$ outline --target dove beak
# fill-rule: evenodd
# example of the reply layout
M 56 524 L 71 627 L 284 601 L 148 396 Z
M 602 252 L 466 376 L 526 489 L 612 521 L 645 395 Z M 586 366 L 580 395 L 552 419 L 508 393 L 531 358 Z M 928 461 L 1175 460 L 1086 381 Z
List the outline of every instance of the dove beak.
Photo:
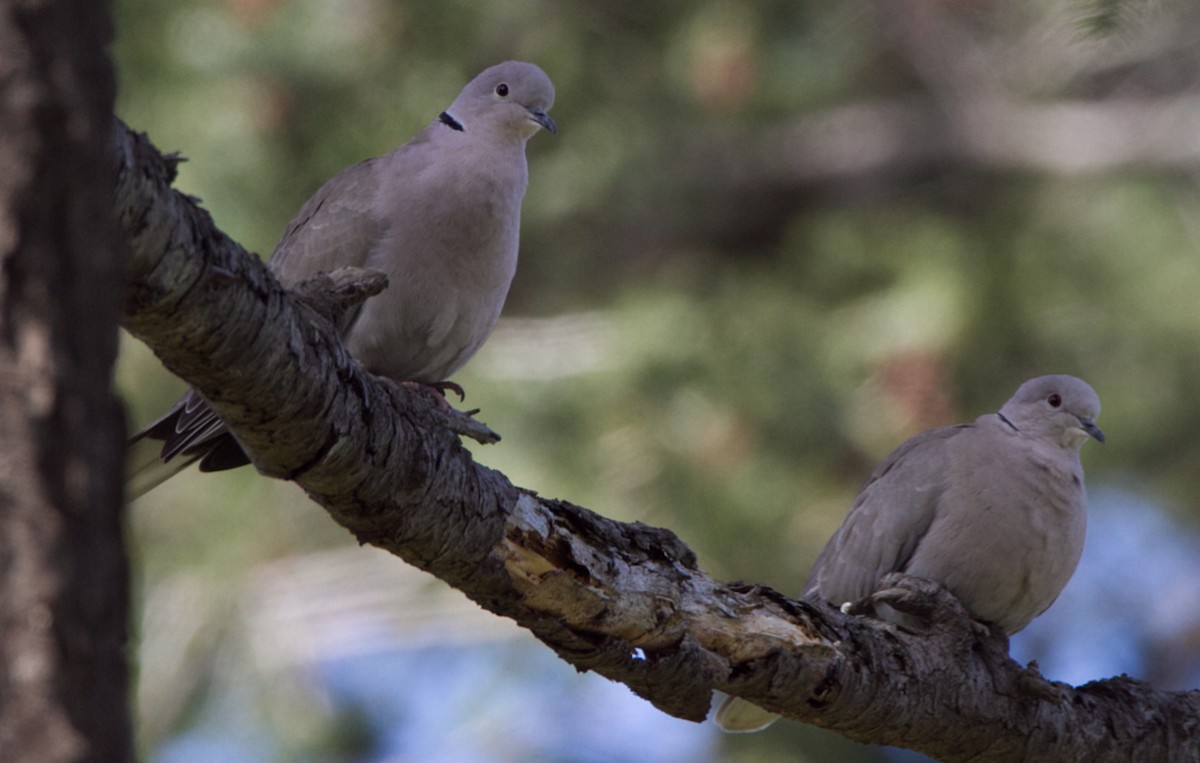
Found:
M 549 115 L 543 110 L 539 108 L 529 107 L 527 110 L 529 113 L 531 121 L 546 129 L 553 134 L 557 134 L 557 125 Z
M 1106 441 L 1106 437 L 1102 430 L 1097 426 L 1093 420 L 1085 417 L 1079 417 L 1080 428 L 1090 436 L 1102 444 Z

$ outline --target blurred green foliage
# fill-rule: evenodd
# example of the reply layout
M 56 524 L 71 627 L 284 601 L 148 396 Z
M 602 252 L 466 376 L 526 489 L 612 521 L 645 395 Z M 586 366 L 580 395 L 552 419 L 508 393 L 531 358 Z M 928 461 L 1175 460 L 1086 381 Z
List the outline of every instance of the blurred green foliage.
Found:
M 162 148 L 187 155 L 177 187 L 201 197 L 220 227 L 265 256 L 295 208 L 324 180 L 344 166 L 399 145 L 441 110 L 475 72 L 506 57 L 536 61 L 554 78 L 560 134 L 532 140 L 520 270 L 505 315 L 515 318 L 459 377 L 482 418 L 505 437 L 476 456 L 520 484 L 618 517 L 671 527 L 719 577 L 753 579 L 797 595 L 809 565 L 876 461 L 911 433 L 993 411 L 1025 378 L 1042 373 L 1077 373 L 1098 388 L 1110 443 L 1085 452 L 1090 481 L 1116 481 L 1167 500 L 1193 523 L 1200 494 L 1200 342 L 1200 263 L 1195 146 L 1172 144 L 1151 119 L 1116 119 L 1147 104 L 1177 104 L 1179 120 L 1196 120 L 1197 11 L 1181 4 L 1106 36 L 1079 32 L 1085 11 L 1076 3 L 698 2 L 629 2 L 306 0 L 123 0 L 118 6 L 119 114 Z M 244 471 L 165 485 L 134 508 L 134 532 L 146 584 L 188 576 L 211 582 L 205 612 L 232 606 L 239 576 L 262 560 L 350 541 L 294 491 Z M 1144 147 L 1126 160 L 1064 163 L 1012 159 L 969 109 L 988 98 L 1012 110 L 1087 103 L 1097 132 L 1130 123 L 1129 134 L 1010 135 L 1016 143 L 1061 144 L 1062 156 L 1098 140 Z M 131 340 L 118 377 L 139 426 L 181 389 Z M 932 113 L 930 140 L 888 144 L 891 107 Z M 804 129 L 849 106 L 869 110 L 875 131 L 825 134 Z M 844 171 L 821 170 L 834 138 L 851 145 Z M 212 624 L 197 627 L 198 654 L 221 638 Z M 870 157 L 889 150 L 899 159 L 873 166 Z M 145 730 L 149 743 L 173 721 Z

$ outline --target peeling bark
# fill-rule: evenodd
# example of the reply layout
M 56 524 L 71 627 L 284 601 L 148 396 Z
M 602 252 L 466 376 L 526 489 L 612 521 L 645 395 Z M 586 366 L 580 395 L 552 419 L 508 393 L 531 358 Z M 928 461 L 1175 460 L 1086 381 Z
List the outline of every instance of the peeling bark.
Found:
M 1185 761 L 1200 758 L 1200 692 L 1168 693 L 1122 677 L 1074 688 L 1052 683 L 1009 660 L 1003 636 L 979 636 L 954 598 L 934 585 L 908 578 L 898 581 L 931 616 L 929 633 L 912 634 L 817 603 L 788 599 L 765 587 L 722 584 L 700 570 L 691 551 L 669 530 L 616 522 L 564 501 L 543 499 L 472 460 L 431 401 L 405 387 L 366 374 L 347 356 L 328 320 L 290 298 L 259 262 L 232 243 L 190 199 L 169 189 L 173 170 L 144 138 L 121 128 L 117 148 L 118 214 L 130 243 L 129 295 L 122 323 L 208 399 L 265 474 L 295 481 L 361 542 L 378 546 L 456 586 L 483 607 L 519 622 L 570 664 L 623 683 L 667 713 L 696 722 L 705 718 L 713 688 L 744 697 L 786 716 L 835 730 L 857 741 L 910 747 L 949 761 Z

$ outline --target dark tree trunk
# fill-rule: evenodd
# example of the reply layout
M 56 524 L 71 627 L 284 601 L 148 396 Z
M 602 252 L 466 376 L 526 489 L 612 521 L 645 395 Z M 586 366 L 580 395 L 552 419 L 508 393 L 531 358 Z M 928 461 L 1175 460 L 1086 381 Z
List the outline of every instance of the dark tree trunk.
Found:
M 123 761 L 133 759 L 126 656 L 128 609 L 128 568 L 122 541 L 121 492 L 123 425 L 120 405 L 110 389 L 122 276 L 111 220 L 110 138 L 115 81 L 106 50 L 111 37 L 109 5 L 91 0 L 0 0 L 0 759 L 7 761 Z

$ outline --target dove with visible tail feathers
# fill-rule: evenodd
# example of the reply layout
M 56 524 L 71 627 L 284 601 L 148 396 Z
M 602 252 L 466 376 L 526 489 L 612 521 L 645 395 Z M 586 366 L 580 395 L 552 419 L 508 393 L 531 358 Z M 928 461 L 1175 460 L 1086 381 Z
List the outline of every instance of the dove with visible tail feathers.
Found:
M 525 145 L 540 130 L 558 131 L 548 114 L 556 94 L 548 75 L 532 63 L 506 62 L 485 70 L 468 83 L 451 105 L 410 141 L 392 153 L 356 164 L 332 177 L 301 208 L 286 229 L 267 265 L 285 286 L 347 265 L 380 270 L 388 276 L 389 287 L 348 316 L 342 329 L 347 350 L 369 371 L 398 381 L 454 387 L 444 381 L 470 359 L 493 331 L 516 269 L 521 207 L 528 180 Z M 203 399 L 192 389 L 164 416 L 135 434 L 130 443 L 164 442 L 133 468 L 127 486 L 130 497 L 137 497 L 197 460 L 202 471 L 229 469 L 249 463 L 248 456 Z

